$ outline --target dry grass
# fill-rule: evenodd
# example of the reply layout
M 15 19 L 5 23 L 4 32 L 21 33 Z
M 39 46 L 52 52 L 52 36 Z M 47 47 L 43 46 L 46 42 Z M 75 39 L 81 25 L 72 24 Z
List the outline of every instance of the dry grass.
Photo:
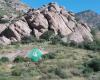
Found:
M 99 52 L 95 52 L 93 51 L 87 50 L 76 48 L 63 46 L 59 44 L 55 45 L 48 44 L 48 42 L 43 42 L 45 43 L 37 43 L 23 44 L 25 45 L 19 44 L 19 47 L 15 45 L 11 45 L 6 48 L 1 49 L 0 51 L 1 55 L 3 51 L 3 54 L 7 54 L 5 53 L 11 52 L 15 53 L 19 50 L 18 49 L 24 53 L 25 53 L 35 47 L 40 48 L 41 48 L 41 47 L 50 52 L 56 53 L 56 58 L 54 59 L 49 59 L 45 60 L 37 66 L 33 66 L 35 65 L 32 63 L 25 68 L 24 68 L 25 70 L 30 68 L 33 67 L 40 71 L 37 76 L 31 76 L 27 75 L 30 73 L 26 72 L 28 74 L 24 74 L 23 73 L 24 77 L 20 76 L 13 76 L 11 75 L 11 71 L 14 70 L 10 67 L 12 67 L 12 65 L 11 61 L 10 63 L 7 63 L 1 64 L 0 69 L 0 75 L 6 74 L 8 73 L 8 77 L 10 76 L 12 77 L 8 78 L 7 78 L 7 77 L 7 75 L 2 76 L 2 78 L 0 76 L 0 80 L 3 80 L 3 79 L 5 76 L 6 79 L 4 79 L 5 80 L 23 80 L 21 79 L 26 80 L 40 80 L 40 79 L 40 78 L 44 76 L 44 79 L 41 79 L 41 80 L 65 80 L 63 79 L 58 76 L 53 73 L 55 72 L 50 72 L 50 70 L 53 71 L 55 71 L 55 68 L 61 68 L 61 70 L 65 72 L 67 77 L 67 78 L 64 79 L 67 80 L 88 80 L 88 78 L 84 77 L 78 68 L 83 66 L 82 65 L 83 63 L 88 61 L 92 59 L 93 58 L 98 58 L 96 57 L 100 58 L 100 54 Z M 19 68 L 23 68 L 24 67 L 28 64 L 26 63 L 19 63 L 21 64 L 17 63 L 17 64 L 14 63 L 13 65 L 16 66 L 21 66 L 19 65 L 23 66 Z M 72 73 L 74 72 L 75 74 Z M 8 53 L 10 54 L 12 53 Z M 78 75 L 75 75 L 76 74 Z

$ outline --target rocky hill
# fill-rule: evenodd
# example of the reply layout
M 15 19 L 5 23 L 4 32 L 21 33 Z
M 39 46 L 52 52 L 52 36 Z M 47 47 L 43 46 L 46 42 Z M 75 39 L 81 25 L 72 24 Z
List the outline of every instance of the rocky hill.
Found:
M 100 15 L 95 12 L 90 10 L 85 10 L 87 11 L 80 12 L 76 14 L 76 18 L 82 22 L 84 22 L 93 27 L 99 27 L 100 29 Z
M 29 9 L 29 10 L 26 14 L 15 21 L 14 22 L 7 26 L 4 24 L 0 24 L 0 44 L 10 44 L 12 42 L 20 41 L 25 37 L 33 35 L 37 38 L 40 38 L 45 32 L 49 31 L 53 31 L 55 35 L 60 35 L 63 41 L 64 40 L 66 42 L 71 42 L 80 43 L 86 41 L 93 41 L 93 36 L 92 36 L 90 28 L 87 25 L 87 24 L 81 22 L 77 22 L 75 18 L 75 14 L 69 11 L 66 11 L 63 7 L 59 6 L 55 3 L 49 3 L 48 5 L 44 5 L 43 7 L 36 9 Z
M 21 2 L 20 0 L 0 0 L 0 16 L 6 15 L 11 16 L 19 13 L 19 12 L 27 10 L 29 7 Z

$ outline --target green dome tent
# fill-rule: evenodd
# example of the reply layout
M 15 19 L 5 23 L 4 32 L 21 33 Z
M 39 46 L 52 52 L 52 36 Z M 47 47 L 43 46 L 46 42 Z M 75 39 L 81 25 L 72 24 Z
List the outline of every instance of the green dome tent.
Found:
M 36 48 L 33 48 L 27 55 L 28 59 L 29 58 L 34 62 L 38 62 L 42 57 L 43 53 L 40 49 Z

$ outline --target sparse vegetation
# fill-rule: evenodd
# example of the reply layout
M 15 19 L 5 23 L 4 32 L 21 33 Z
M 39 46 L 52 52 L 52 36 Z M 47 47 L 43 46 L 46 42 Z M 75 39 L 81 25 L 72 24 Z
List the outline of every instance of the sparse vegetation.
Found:
M 56 54 L 54 53 L 49 53 L 45 55 L 43 55 L 43 59 L 55 59 L 56 58 Z
M 48 41 L 51 40 L 52 37 L 54 37 L 54 32 L 52 31 L 48 31 L 46 32 L 42 35 L 41 36 L 41 37 L 39 38 L 44 39 Z
M 60 43 L 61 43 L 61 37 L 58 35 L 57 35 L 51 38 L 51 44 L 55 44 L 53 45 Z
M 24 44 L 25 44 L 37 41 L 37 39 L 33 36 L 26 36 L 28 37 L 23 37 L 21 43 Z
M 91 69 L 95 72 L 96 72 L 100 71 L 100 59 L 92 59 L 92 60 L 86 63 L 85 66 L 89 68 L 87 69 Z
M 83 65 L 83 63 L 88 63 L 88 61 L 92 61 L 92 58 L 96 58 L 96 57 L 100 58 L 99 56 L 99 52 L 95 52 L 95 54 L 93 51 L 89 50 L 89 51 L 82 49 L 76 48 L 65 46 L 64 46 L 60 44 L 53 45 L 46 42 L 42 43 L 34 42 L 35 43 L 24 44 L 20 44 L 20 46 L 19 48 L 23 50 L 25 47 L 25 49 L 30 47 L 30 48 L 42 46 L 43 47 L 46 49 L 50 49 L 49 50 L 51 53 L 47 55 L 43 56 L 43 59 L 45 59 L 37 64 L 33 64 L 30 60 L 27 60 L 27 59 L 20 56 L 18 56 L 15 58 L 15 62 L 13 63 L 14 62 L 4 63 L 0 64 L 0 79 L 3 80 L 1 79 L 5 79 L 7 80 L 7 76 L 6 75 L 10 76 L 9 79 L 16 80 L 16 79 L 19 80 L 23 79 L 23 80 L 27 79 L 25 80 L 31 80 L 33 78 L 36 80 L 43 80 L 52 79 L 50 80 L 57 79 L 71 79 L 73 80 L 73 78 L 77 78 L 77 77 L 81 80 L 81 76 L 82 78 L 86 78 L 83 76 L 88 75 L 85 80 L 90 78 L 90 75 L 88 74 L 92 74 L 94 71 L 94 70 L 90 68 Z M 6 52 L 9 50 L 13 50 L 14 47 L 17 51 L 17 48 L 13 46 L 16 46 L 14 45 L 10 45 L 13 47 L 3 48 Z M 10 67 L 6 65 L 10 65 L 12 67 Z M 84 66 L 82 67 L 79 66 Z M 78 68 L 79 67 L 80 67 L 80 69 Z M 97 73 L 96 71 L 95 73 Z M 91 56 L 93 57 L 90 57 Z
M 20 70 L 16 69 L 12 71 L 12 75 L 15 76 L 21 76 L 22 70 Z
M 58 68 L 55 69 L 55 74 L 61 78 L 63 79 L 67 79 L 67 75 L 65 70 Z
M 4 23 L 2 24 L 7 23 L 10 21 L 8 20 L 2 20 L 1 18 L 0 23 Z
M 9 58 L 6 57 L 2 57 L 0 60 L 2 62 L 9 62 Z
M 21 62 L 25 62 L 27 60 L 25 58 L 21 56 L 17 56 L 13 61 L 13 62 L 17 62 L 17 63 Z

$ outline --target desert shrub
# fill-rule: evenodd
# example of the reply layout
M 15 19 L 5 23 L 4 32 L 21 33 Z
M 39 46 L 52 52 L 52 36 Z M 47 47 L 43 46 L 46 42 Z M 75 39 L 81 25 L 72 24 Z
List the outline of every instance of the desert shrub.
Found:
M 21 76 L 22 72 L 21 70 L 15 69 L 12 71 L 12 75 L 15 76 Z
M 47 80 L 48 79 L 47 75 L 44 75 L 40 77 L 39 80 Z
M 23 37 L 21 43 L 26 44 L 24 43 L 29 43 L 37 41 L 37 39 L 33 36 L 26 36 L 28 37 Z
M 77 69 L 72 69 L 71 72 L 72 75 L 77 76 L 82 76 L 81 70 L 76 68 Z
M 84 66 L 82 72 L 85 76 L 90 76 L 93 72 L 97 72 L 100 71 L 100 59 L 93 59 L 89 61 L 84 63 Z
M 6 11 L 1 9 L 0 10 L 0 17 L 1 17 L 6 14 Z
M 98 42 L 87 42 L 89 43 L 85 43 L 83 44 L 85 49 L 90 50 L 100 50 L 100 45 L 98 44 L 96 43 Z
M 66 72 L 60 68 L 59 67 L 55 69 L 55 74 L 59 76 L 59 77 L 63 79 L 68 78 Z
M 65 46 L 69 46 L 70 45 L 66 42 L 63 42 L 62 40 L 61 45 Z
M 6 10 L 4 10 L 0 9 L 0 24 L 4 23 L 8 23 L 9 21 L 10 20 L 2 19 L 4 15 L 8 14 L 6 12 Z
M 58 80 L 60 78 L 58 76 L 52 73 L 48 73 L 47 78 L 46 80 L 48 79 L 52 79 L 50 80 L 54 79 Z
M 100 72 L 96 72 L 98 73 L 91 74 L 88 79 L 89 80 L 100 80 Z
M 92 28 L 91 31 L 91 33 L 94 37 L 96 34 L 96 29 Z
M 95 39 L 96 44 L 100 47 L 100 39 L 96 38 Z
M 1 19 L 0 22 L 1 23 L 8 23 L 9 21 L 10 20 L 5 20 Z
M 24 62 L 31 62 L 31 59 L 30 59 L 26 57 L 24 58 Z
M 2 57 L 0 60 L 2 62 L 9 62 L 9 58 L 7 57 Z
M 39 75 L 40 72 L 38 68 L 36 68 L 38 67 L 33 64 L 29 63 L 18 63 L 17 65 L 12 67 L 12 71 L 11 72 L 13 76 L 23 76 L 21 75 L 26 76 L 31 76 L 29 77 L 33 76 L 31 77 Z
M 77 45 L 78 44 L 73 41 L 72 40 L 69 44 L 69 46 L 71 46 L 76 47 Z
M 84 48 L 88 50 L 93 50 L 95 46 L 95 43 L 84 43 Z
M 77 16 L 75 19 L 76 21 L 80 21 L 80 20 Z
M 30 69 L 30 68 L 25 72 L 29 72 L 27 73 L 31 76 L 35 76 L 39 75 L 40 72 L 39 69 L 35 68 Z
M 3 49 L 4 46 L 0 44 L 0 49 Z
M 55 36 L 51 38 L 51 44 L 56 44 L 61 43 L 61 37 L 58 35 Z
M 66 66 L 65 62 L 62 62 L 58 61 L 57 66 L 59 66 L 59 68 L 66 69 L 67 65 Z
M 52 52 L 49 53 L 45 55 L 43 55 L 43 59 L 55 59 L 56 58 L 56 54 Z
M 39 39 L 35 42 L 41 43 L 45 42 L 45 39 Z
M 92 72 L 93 74 L 93 69 L 89 68 L 91 67 L 85 66 L 84 65 L 82 72 L 84 75 L 85 76 L 89 76 Z
M 48 41 L 54 36 L 54 32 L 52 31 L 48 31 L 46 32 L 39 37 L 42 39 L 44 39 Z
M 12 42 L 11 45 L 15 45 L 19 46 L 20 44 L 19 40 L 18 42 Z
M 100 59 L 94 59 L 86 63 L 86 66 L 92 69 L 93 69 L 94 72 L 100 71 Z
M 17 63 L 22 62 L 26 62 L 28 59 L 25 58 L 20 56 L 16 56 L 18 57 L 14 57 L 16 58 L 12 61 Z

